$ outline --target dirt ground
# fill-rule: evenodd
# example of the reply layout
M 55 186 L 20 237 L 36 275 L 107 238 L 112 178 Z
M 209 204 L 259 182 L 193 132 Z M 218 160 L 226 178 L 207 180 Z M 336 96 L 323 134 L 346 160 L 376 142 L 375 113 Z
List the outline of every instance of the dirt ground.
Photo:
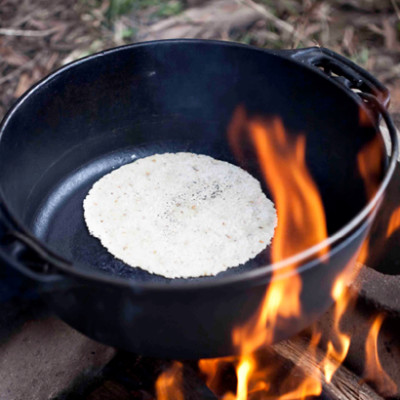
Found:
M 0 0 L 0 119 L 18 97 L 22 95 L 30 86 L 55 69 L 73 60 L 107 48 L 133 42 L 174 37 L 187 37 L 232 40 L 268 48 L 294 48 L 318 45 L 328 47 L 348 57 L 373 73 L 392 90 L 392 109 L 396 120 L 400 122 L 400 4 L 399 0 L 267 0 L 175 0 Z

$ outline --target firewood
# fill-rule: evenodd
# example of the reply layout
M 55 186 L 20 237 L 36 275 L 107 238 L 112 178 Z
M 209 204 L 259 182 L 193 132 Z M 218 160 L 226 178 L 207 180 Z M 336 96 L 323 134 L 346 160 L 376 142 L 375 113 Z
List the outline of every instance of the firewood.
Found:
M 297 337 L 290 340 L 283 341 L 274 345 L 273 348 L 279 355 L 292 362 L 303 370 L 307 374 L 312 376 L 314 375 L 317 379 L 321 379 L 323 390 L 331 399 L 350 400 L 383 400 L 383 397 L 379 396 L 371 387 L 361 381 L 359 377 L 349 370 L 344 365 L 340 365 L 333 377 L 332 382 L 328 383 L 324 375 L 320 373 L 317 367 L 323 359 L 326 354 L 318 348 L 316 350 L 316 357 L 308 351 L 309 343 L 307 339 L 301 337 Z

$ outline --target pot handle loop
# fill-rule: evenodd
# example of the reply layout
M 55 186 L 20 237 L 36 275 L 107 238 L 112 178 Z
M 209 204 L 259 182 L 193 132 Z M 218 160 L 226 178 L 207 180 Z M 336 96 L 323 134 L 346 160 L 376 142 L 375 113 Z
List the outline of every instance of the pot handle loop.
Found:
M 332 79 L 338 81 L 350 90 L 355 92 L 369 94 L 375 96 L 382 105 L 386 108 L 389 106 L 390 98 L 389 90 L 371 74 L 353 62 L 337 53 L 325 48 L 319 47 L 312 47 L 303 49 L 289 51 L 290 57 L 305 64 L 321 70 Z
M 28 233 L 24 229 L 13 217 L 13 216 L 0 200 L 0 258 L 11 264 L 20 272 L 27 277 L 36 281 L 43 283 L 48 283 L 62 280 L 65 278 L 53 267 L 62 264 L 69 267 L 71 266 L 68 262 L 59 257 L 49 250 L 43 247 L 36 238 Z
M 286 54 L 292 59 L 325 73 L 330 79 L 339 82 L 343 85 L 356 97 L 361 98 L 364 104 L 372 113 L 377 123 L 379 123 L 381 117 L 387 126 L 391 142 L 391 152 L 389 157 L 390 163 L 389 168 L 392 169 L 396 168 L 399 151 L 399 141 L 396 128 L 387 110 L 390 102 L 390 94 L 388 89 L 371 74 L 356 64 L 344 57 L 328 49 L 320 47 L 313 47 L 301 49 L 280 51 L 281 54 Z

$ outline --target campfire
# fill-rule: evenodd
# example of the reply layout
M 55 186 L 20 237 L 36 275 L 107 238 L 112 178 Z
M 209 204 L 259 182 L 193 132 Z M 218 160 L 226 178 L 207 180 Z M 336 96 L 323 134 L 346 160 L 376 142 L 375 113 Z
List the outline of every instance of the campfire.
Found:
M 269 119 L 247 116 L 244 107 L 239 106 L 235 112 L 228 130 L 228 140 L 239 164 L 245 160 L 243 149 L 252 146 L 266 183 L 275 201 L 278 215 L 278 222 L 271 250 L 271 258 L 274 264 L 273 278 L 257 311 L 244 325 L 236 327 L 232 333 L 232 340 L 239 356 L 199 360 L 198 368 L 209 389 L 221 400 L 279 399 L 284 400 L 303 400 L 320 396 L 324 391 L 334 395 L 336 391 L 335 375 L 339 370 L 339 376 L 352 341 L 352 335 L 341 328 L 342 317 L 354 308 L 357 300 L 356 295 L 347 287 L 357 276 L 369 253 L 369 239 L 367 238 L 335 282 L 331 294 L 333 305 L 333 320 L 329 335 L 325 337 L 317 324 L 313 324 L 300 338 L 273 345 L 276 324 L 279 320 L 281 325 L 302 313 L 301 297 L 302 287 L 301 275 L 296 272 L 299 263 L 294 255 L 314 246 L 322 263 L 329 259 L 329 246 L 318 245 L 328 238 L 326 219 L 323 203 L 317 186 L 307 168 L 306 159 L 307 144 L 304 134 L 295 136 L 288 134 L 281 119 L 277 117 Z M 371 319 L 369 331 L 364 344 L 365 366 L 359 386 L 369 383 L 387 396 L 395 396 L 398 392 L 397 386 L 380 362 L 377 339 L 385 317 L 384 313 L 380 313 Z M 175 360 L 171 366 L 158 376 L 155 387 L 157 400 L 181 400 L 185 398 L 183 387 L 183 364 Z M 358 158 L 359 173 L 364 178 L 366 195 L 370 200 L 377 191 L 379 179 L 371 180 L 371 176 L 379 177 L 380 159 L 374 144 L 367 144 L 360 152 Z M 387 231 L 387 238 L 400 227 L 400 208 L 392 215 Z M 360 124 L 368 124 L 368 119 L 364 112 L 360 112 Z M 283 358 L 288 357 L 293 364 L 289 367 L 276 354 Z M 280 279 L 290 273 L 290 280 Z

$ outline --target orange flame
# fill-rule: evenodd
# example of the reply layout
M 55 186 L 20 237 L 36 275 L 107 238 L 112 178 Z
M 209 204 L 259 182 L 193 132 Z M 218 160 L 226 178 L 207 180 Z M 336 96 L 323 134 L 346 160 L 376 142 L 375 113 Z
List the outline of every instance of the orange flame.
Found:
M 158 376 L 155 386 L 156 390 L 157 400 L 184 400 L 184 396 L 182 390 L 182 381 L 183 375 L 182 371 L 183 367 L 182 363 L 175 361 L 170 368 L 165 371 Z
M 376 135 L 373 140 L 366 144 L 359 153 L 357 159 L 359 171 L 365 185 L 365 188 L 368 199 L 371 199 L 375 193 L 378 187 L 380 182 L 381 162 L 382 160 L 380 144 L 380 139 L 378 135 Z M 360 106 L 359 111 L 359 125 L 363 127 L 372 127 L 373 125 L 370 116 L 364 108 Z
M 280 119 L 276 118 L 269 122 L 251 121 L 249 125 L 251 136 L 256 149 L 258 158 L 264 177 L 270 188 L 276 203 L 279 223 L 276 229 L 272 251 L 272 261 L 277 262 L 314 245 L 327 238 L 325 214 L 321 198 L 317 187 L 313 181 L 306 165 L 305 156 L 306 145 L 305 136 L 299 136 L 290 140 Z
M 378 337 L 384 318 L 383 314 L 379 314 L 374 320 L 366 340 L 365 349 L 365 357 L 366 355 L 364 376 L 367 381 L 373 382 L 375 386 L 379 389 L 380 393 L 385 393 L 386 396 L 392 396 L 396 394 L 397 390 L 397 386 L 385 371 L 381 364 L 378 353 Z
M 240 159 L 240 134 L 244 132 L 243 128 L 248 128 L 248 136 L 256 151 L 257 158 L 266 182 L 268 183 L 276 204 L 278 218 L 278 222 L 271 249 L 271 258 L 273 263 L 278 262 L 324 240 L 327 236 L 325 217 L 323 206 L 318 190 L 307 169 L 305 159 L 305 137 L 301 136 L 291 139 L 286 133 L 282 121 L 277 118 L 268 121 L 255 119 L 249 120 L 243 127 L 246 117 L 243 108 L 239 107 L 234 116 L 233 120 L 237 124 L 232 124 L 228 133 L 231 145 Z M 262 346 L 273 342 L 273 328 L 278 318 L 289 318 L 301 314 L 300 296 L 302 287 L 300 276 L 295 272 L 297 264 L 291 264 L 283 270 L 279 269 L 274 271 L 273 278 L 257 315 L 243 327 L 239 327 L 233 331 L 233 343 L 239 347 L 241 354 L 249 354 Z M 291 280 L 281 279 L 283 274 L 291 273 Z M 238 123 L 243 124 L 240 128 Z
M 248 119 L 243 108 L 239 106 L 234 115 L 228 132 L 230 144 L 238 160 L 244 159 L 241 144 L 244 140 L 249 140 L 254 148 L 261 171 L 272 193 L 277 208 L 278 222 L 271 249 L 271 258 L 273 263 L 283 260 L 322 241 L 328 237 L 324 209 L 319 192 L 307 168 L 305 158 L 306 143 L 305 136 L 290 137 L 286 132 L 282 122 L 278 117 L 271 120 Z M 241 357 L 237 367 L 237 382 L 236 400 L 246 400 L 250 390 L 269 392 L 269 385 L 265 382 L 269 372 L 264 370 L 263 381 L 254 380 L 257 364 L 254 354 L 256 350 L 274 342 L 274 329 L 277 321 L 301 315 L 300 295 L 302 288 L 302 281 L 296 270 L 297 264 L 293 263 L 284 268 L 275 270 L 263 301 L 256 314 L 243 326 L 235 328 L 232 335 L 234 345 L 238 347 Z M 282 394 L 280 399 L 303 398 L 321 393 L 321 383 L 317 380 L 310 378 L 302 381 L 299 387 Z M 320 250 L 320 256 L 327 254 L 328 248 Z M 290 274 L 290 279 L 282 279 L 284 275 Z
M 350 346 L 350 335 L 342 331 L 340 325 L 343 315 L 355 302 L 355 298 L 347 289 L 347 282 L 355 276 L 368 253 L 368 240 L 361 246 L 358 257 L 359 264 L 355 267 L 356 255 L 350 262 L 333 286 L 331 296 L 335 303 L 333 311 L 333 324 L 330 339 L 326 344 L 326 352 L 321 356 L 321 350 L 317 350 L 321 340 L 321 332 L 314 328 L 306 355 L 314 359 L 306 377 L 296 381 L 294 372 L 278 379 L 273 365 L 261 365 L 258 357 L 259 351 L 274 342 L 274 330 L 278 322 L 284 323 L 291 318 L 301 315 L 301 301 L 302 281 L 296 270 L 298 266 L 295 262 L 273 270 L 272 278 L 257 312 L 247 323 L 234 329 L 232 333 L 232 341 L 241 356 L 199 361 L 199 369 L 205 374 L 207 385 L 214 393 L 218 393 L 223 370 L 227 365 L 236 366 L 236 393 L 229 392 L 219 396 L 224 400 L 246 400 L 253 398 L 288 400 L 302 400 L 321 394 L 323 382 L 331 382 L 336 371 L 344 361 Z M 288 134 L 279 118 L 267 120 L 248 117 L 243 107 L 237 107 L 228 130 L 228 141 L 237 159 L 241 164 L 246 160 L 248 151 L 255 153 L 261 171 L 276 204 L 278 222 L 271 248 L 272 265 L 323 241 L 328 236 L 324 209 L 318 189 L 309 172 L 306 163 L 306 136 Z M 372 197 L 377 189 L 380 177 L 381 161 L 379 147 L 374 140 L 361 150 L 358 156 L 359 175 L 364 179 L 368 198 Z M 360 111 L 360 124 L 370 124 L 369 117 Z M 322 260 L 327 257 L 329 248 L 319 249 L 318 255 Z M 160 397 L 161 392 L 157 386 L 157 400 L 168 400 L 173 397 Z M 371 362 L 380 367 L 376 351 Z M 376 344 L 376 337 L 368 340 Z M 167 387 L 177 388 L 170 383 Z M 174 399 L 182 400 L 176 394 Z M 161 386 L 165 386 L 167 376 Z
M 348 282 L 348 278 L 345 273 L 337 279 L 332 290 L 332 297 L 335 301 L 333 316 L 333 322 L 332 331 L 330 335 L 330 339 L 327 344 L 327 348 L 325 357 L 321 362 L 321 368 L 327 382 L 331 382 L 334 374 L 346 357 L 349 349 L 351 340 L 349 335 L 342 332 L 340 326 L 340 322 L 344 314 L 348 309 L 353 299 L 354 299 L 347 290 L 346 282 Z
M 347 288 L 346 283 L 355 279 L 368 256 L 369 252 L 369 236 L 361 245 L 358 253 L 337 279 L 333 287 L 332 293 L 332 297 L 335 301 L 333 312 L 333 325 L 330 334 L 330 339 L 327 344 L 326 356 L 320 364 L 327 382 L 331 382 L 334 374 L 346 357 L 350 348 L 351 340 L 350 335 L 343 332 L 340 327 L 340 323 L 343 316 L 350 308 L 354 307 L 356 298 Z M 357 159 L 360 174 L 364 181 L 366 193 L 369 200 L 375 193 L 379 184 L 379 177 L 381 162 L 381 155 L 377 141 L 379 139 L 375 139 L 365 145 L 363 149 L 359 152 Z M 370 124 L 368 116 L 364 110 L 360 109 L 360 124 L 363 126 Z
M 217 393 L 220 386 L 220 376 L 223 372 L 226 366 L 235 363 L 235 357 L 223 357 L 225 358 L 207 359 L 203 359 L 199 361 L 199 368 L 205 376 L 207 385 L 213 392 Z
M 381 178 L 380 176 L 382 159 L 380 145 L 378 136 L 377 136 L 364 146 L 359 153 L 357 158 L 359 170 L 361 176 L 364 182 L 367 196 L 368 200 L 372 198 L 376 192 L 380 182 Z
M 396 209 L 391 216 L 388 226 L 386 234 L 386 238 L 388 238 L 396 231 L 400 228 L 400 207 Z
M 244 160 L 245 139 L 249 138 L 255 150 L 260 167 L 273 196 L 277 208 L 278 222 L 271 249 L 272 262 L 278 262 L 322 241 L 327 237 L 325 214 L 319 192 L 308 171 L 305 160 L 305 136 L 290 137 L 285 131 L 282 121 L 277 118 L 268 121 L 257 119 L 248 120 L 245 110 L 239 106 L 234 115 L 229 130 L 229 142 L 238 160 Z M 297 265 L 294 263 L 283 270 L 276 269 L 263 301 L 256 315 L 245 325 L 234 329 L 232 337 L 241 354 L 236 368 L 238 381 L 236 395 L 229 393 L 223 400 L 243 400 L 256 390 L 268 395 L 271 387 L 269 380 L 272 374 L 270 370 L 259 371 L 254 352 L 264 346 L 273 343 L 273 328 L 278 320 L 300 315 L 301 311 L 300 297 L 302 286 L 300 276 L 296 272 Z M 320 394 L 322 389 L 321 380 L 314 378 L 322 373 L 326 382 L 331 382 L 334 374 L 346 357 L 351 343 L 350 335 L 341 331 L 340 322 L 347 309 L 354 305 L 355 298 L 347 289 L 346 283 L 359 272 L 360 263 L 355 268 L 355 256 L 334 284 L 331 296 L 335 301 L 332 332 L 326 348 L 326 354 L 316 365 L 316 371 L 306 378 L 294 389 L 290 389 L 291 375 L 281 384 L 282 392 L 278 399 L 304 399 L 309 396 Z M 374 141 L 364 147 L 357 158 L 361 177 L 368 183 L 366 190 L 369 197 L 373 195 L 377 189 L 380 166 L 380 154 Z M 321 337 L 320 332 L 314 331 L 310 341 L 309 354 L 315 353 Z M 368 239 L 360 248 L 359 261 L 363 262 L 368 252 Z M 281 276 L 292 272 L 290 283 Z M 319 257 L 326 255 L 328 248 L 319 251 Z M 199 368 L 203 368 L 206 361 L 202 361 Z
M 358 264 L 359 263 L 358 267 L 361 268 L 362 265 L 364 265 L 366 260 L 367 260 L 369 253 L 369 246 L 370 240 L 369 235 L 364 241 L 361 246 L 357 260 Z

